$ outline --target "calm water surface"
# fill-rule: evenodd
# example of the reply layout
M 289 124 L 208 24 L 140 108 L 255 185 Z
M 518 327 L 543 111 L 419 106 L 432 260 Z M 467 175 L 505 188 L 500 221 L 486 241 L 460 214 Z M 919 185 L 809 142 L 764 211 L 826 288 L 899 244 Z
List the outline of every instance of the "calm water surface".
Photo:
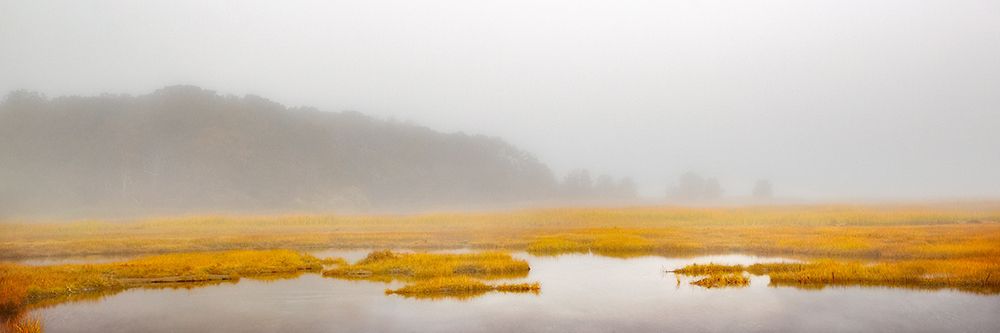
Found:
M 1000 332 L 1000 296 L 987 296 L 954 291 L 929 291 L 887 288 L 831 287 L 820 290 L 768 287 L 767 277 L 753 277 L 750 287 L 735 289 L 705 289 L 688 284 L 692 279 L 682 277 L 679 284 L 675 275 L 663 271 L 695 263 L 746 264 L 783 259 L 733 255 L 686 258 L 643 257 L 622 259 L 583 254 L 540 257 L 517 253 L 531 263 L 531 273 L 523 281 L 540 281 L 543 289 L 539 295 L 492 293 L 469 299 L 426 300 L 384 295 L 382 291 L 402 284 L 339 280 L 309 273 L 293 279 L 270 281 L 243 279 L 237 283 L 189 289 L 132 289 L 94 301 L 68 303 L 34 311 L 43 317 L 47 332 L 492 332 L 861 332 L 884 331 L 911 332 Z M 353 260 L 363 257 L 368 251 L 326 251 L 315 253 L 322 256 L 338 256 Z

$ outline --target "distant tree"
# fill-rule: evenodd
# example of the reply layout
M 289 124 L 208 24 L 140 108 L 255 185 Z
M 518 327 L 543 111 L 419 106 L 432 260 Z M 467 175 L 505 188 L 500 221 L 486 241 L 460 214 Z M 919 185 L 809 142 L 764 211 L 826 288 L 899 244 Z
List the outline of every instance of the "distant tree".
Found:
M 558 184 L 550 169 L 530 154 L 497 138 L 475 135 L 443 133 L 415 125 L 372 118 L 356 112 L 325 112 L 312 108 L 289 108 L 261 97 L 222 95 L 193 86 L 172 86 L 141 96 L 115 95 L 47 98 L 37 93 L 19 91 L 8 94 L 0 103 L 0 209 L 5 214 L 17 215 L 100 212 L 109 214 L 185 212 L 365 209 L 407 209 L 521 202 L 552 197 Z M 576 174 L 572 182 L 579 191 L 591 189 L 589 174 Z
M 47 100 L 43 94 L 36 92 L 24 90 L 16 90 L 7 94 L 0 103 L 8 105 L 5 106 L 15 106 L 28 105 L 35 106 L 46 102 Z
M 705 179 L 696 173 L 692 172 L 687 172 L 679 177 L 678 182 L 676 187 L 668 191 L 668 196 L 682 200 L 697 200 L 701 199 L 702 194 L 705 182 Z
M 678 186 L 675 195 L 681 198 L 684 198 L 692 200 L 700 199 L 705 180 L 699 175 L 692 172 L 688 172 L 681 176 L 678 182 Z
M 601 174 L 596 180 L 594 186 L 593 191 L 594 196 L 605 198 L 610 198 L 615 196 L 616 188 L 616 184 L 614 178 L 606 174 Z
M 638 196 L 637 191 L 637 187 L 634 181 L 628 177 L 620 179 L 616 187 L 616 197 L 623 199 L 633 199 Z
M 588 170 L 584 169 L 577 169 L 568 173 L 565 177 L 561 186 L 561 188 L 565 196 L 575 198 L 580 198 L 589 197 L 593 191 L 593 181 Z
M 679 200 L 689 201 L 710 200 L 715 200 L 721 198 L 724 192 L 717 179 L 711 178 L 707 179 L 696 173 L 692 172 L 687 172 L 679 177 L 676 187 L 668 190 L 668 197 Z
M 756 182 L 753 188 L 752 193 L 752 197 L 759 199 L 770 199 L 773 195 L 772 185 L 769 180 L 761 179 Z
M 723 196 L 724 192 L 722 188 L 717 179 L 713 178 L 708 178 L 705 183 L 705 186 L 702 193 L 702 199 L 707 200 L 718 200 Z

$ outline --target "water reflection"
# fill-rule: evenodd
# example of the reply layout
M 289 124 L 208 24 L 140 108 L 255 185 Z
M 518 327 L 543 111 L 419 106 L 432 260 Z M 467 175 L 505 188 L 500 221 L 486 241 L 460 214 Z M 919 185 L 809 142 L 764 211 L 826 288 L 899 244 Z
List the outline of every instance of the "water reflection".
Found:
M 478 291 L 476 292 L 462 292 L 438 294 L 409 294 L 397 295 L 400 297 L 418 300 L 438 301 L 443 300 L 458 300 L 463 301 L 483 296 L 497 291 Z M 538 290 L 530 290 L 532 291 L 520 292 L 516 294 L 540 295 L 542 291 Z M 510 293 L 508 292 L 498 292 L 501 293 Z
M 24 311 L 18 311 L 11 313 L 0 313 L 0 332 L 5 333 L 18 333 L 41 332 L 44 330 L 44 322 L 36 315 L 31 315 Z
M 524 280 L 541 281 L 545 290 L 536 296 L 490 293 L 469 298 L 423 299 L 384 295 L 384 289 L 402 287 L 402 282 L 354 281 L 324 278 L 317 274 L 305 274 L 293 279 L 266 281 L 245 279 L 236 284 L 223 284 L 208 288 L 176 289 L 133 289 L 93 302 L 65 304 L 34 311 L 44 318 L 47 332 L 165 332 L 212 331 L 269 332 L 280 331 L 313 332 L 343 331 L 348 332 L 507 332 L 511 331 L 638 332 L 686 331 L 705 332 L 738 331 L 761 332 L 804 331 L 816 332 L 875 331 L 938 332 L 944 331 L 995 332 L 1000 328 L 1000 298 L 946 290 L 918 291 L 903 289 L 843 287 L 814 290 L 770 287 L 766 276 L 750 276 L 750 287 L 734 289 L 706 289 L 688 284 L 693 279 L 664 272 L 694 263 L 743 264 L 784 261 L 788 259 L 734 255 L 679 258 L 643 256 L 624 259 L 585 254 L 538 257 L 516 252 L 515 256 L 528 260 L 532 269 Z M 328 252 L 330 256 L 350 257 L 348 253 Z M 359 251 L 362 258 L 368 251 Z
M 853 287 L 883 289 L 903 289 L 915 291 L 930 291 L 945 290 L 984 295 L 995 295 L 1000 294 L 1000 289 L 994 286 L 989 285 L 975 286 L 958 286 L 936 285 L 929 285 L 898 283 L 869 282 L 805 283 L 787 282 L 769 281 L 768 286 L 775 287 L 794 288 L 804 290 L 823 290 L 829 288 L 848 288 Z
M 401 281 L 409 283 L 401 289 L 386 289 L 384 294 L 418 298 L 432 299 L 449 298 L 466 299 L 492 292 L 523 293 L 537 293 L 540 289 L 540 283 L 522 282 L 518 283 L 496 282 L 498 280 L 508 280 L 526 277 L 531 269 L 527 260 L 515 258 L 509 254 L 501 252 L 451 253 L 415 253 L 404 251 L 379 250 L 371 252 L 364 258 L 353 263 L 342 262 L 323 272 L 323 276 L 338 279 L 386 282 Z
M 26 318 L 35 318 L 24 314 L 31 312 L 41 312 L 45 309 L 67 304 L 99 304 L 105 299 L 114 295 L 136 289 L 173 291 L 192 290 L 199 288 L 214 287 L 225 285 L 235 285 L 242 279 L 266 284 L 270 282 L 288 279 L 297 279 L 307 272 L 294 272 L 290 273 L 250 276 L 232 279 L 191 282 L 178 282 L 146 283 L 128 288 L 113 289 L 69 294 L 47 298 L 33 302 L 25 308 L 19 308 L 11 312 L 0 312 L 0 322 L 4 323 L 3 329 L 11 328 L 13 323 L 17 323 Z M 21 332 L 16 330 L 12 331 L 0 329 L 0 332 Z

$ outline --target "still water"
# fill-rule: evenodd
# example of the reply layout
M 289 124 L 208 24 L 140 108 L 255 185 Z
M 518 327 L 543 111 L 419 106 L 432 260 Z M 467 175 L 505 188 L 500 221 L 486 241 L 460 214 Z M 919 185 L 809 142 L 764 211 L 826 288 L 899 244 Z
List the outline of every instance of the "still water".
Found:
M 673 258 L 654 256 L 623 259 L 584 254 L 541 257 L 517 252 L 516 256 L 530 261 L 530 276 L 515 281 L 540 281 L 543 289 L 539 295 L 491 293 L 469 299 L 417 299 L 383 294 L 384 288 L 396 288 L 402 284 L 322 278 L 319 274 L 306 274 L 291 279 L 264 281 L 245 278 L 235 283 L 188 289 L 132 289 L 96 300 L 67 303 L 33 311 L 43 318 L 47 332 L 544 332 L 863 332 L 882 331 L 911 332 L 1000 332 L 1000 297 L 945 290 L 936 291 L 862 287 L 828 287 L 817 291 L 785 287 L 769 287 L 767 277 L 753 276 L 749 288 L 706 289 L 688 284 L 693 280 L 663 272 L 693 263 L 749 264 L 783 259 L 737 255 Z M 315 254 L 357 260 L 367 251 L 326 251 Z

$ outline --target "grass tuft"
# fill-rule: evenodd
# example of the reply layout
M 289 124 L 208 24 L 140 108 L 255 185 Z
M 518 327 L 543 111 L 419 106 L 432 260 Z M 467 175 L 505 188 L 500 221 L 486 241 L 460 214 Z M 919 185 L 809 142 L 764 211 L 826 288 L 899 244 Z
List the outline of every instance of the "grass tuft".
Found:
M 480 294 L 492 291 L 509 292 L 514 292 L 518 293 L 527 292 L 537 293 L 540 289 L 540 283 L 498 284 L 492 285 L 470 277 L 464 276 L 455 276 L 451 277 L 441 277 L 418 281 L 407 285 L 401 288 L 394 290 L 387 289 L 385 294 L 397 294 L 406 296 L 421 297 L 431 297 L 452 295 L 461 296 L 467 296 Z
M 1 317 L 3 322 L 0 322 L 0 332 L 9 333 L 39 333 L 44 332 L 44 326 L 43 322 L 39 317 L 33 316 L 28 316 L 21 314 L 5 317 L 7 318 Z
M 1000 258 L 1000 202 L 982 203 L 866 206 L 829 205 L 715 208 L 650 207 L 616 208 L 561 208 L 489 213 L 444 213 L 419 215 L 328 216 L 206 216 L 148 219 L 125 223 L 91 221 L 64 223 L 0 223 L 0 258 L 89 255 L 216 251 L 230 249 L 405 248 L 423 249 L 462 248 L 524 250 L 539 254 L 586 252 L 615 255 L 669 253 L 743 252 L 758 254 L 786 254 L 811 256 L 892 259 Z
M 484 278 L 517 277 L 525 276 L 530 269 L 526 261 L 513 258 L 508 254 L 500 252 L 489 252 L 458 254 L 415 253 L 397 253 L 387 250 L 371 252 L 367 257 L 352 265 L 344 265 L 325 271 L 324 276 L 365 279 L 387 281 L 395 279 L 411 280 L 460 275 Z
M 244 276 L 261 276 L 322 270 L 321 260 L 309 255 L 289 250 L 270 250 L 266 251 L 239 251 L 169 254 L 144 257 L 117 263 L 57 265 L 53 266 L 30 266 L 0 262 L 0 303 L 5 311 L 13 311 L 30 303 L 48 299 L 90 293 L 97 293 L 153 284 L 170 284 L 234 280 Z
M 740 265 L 721 265 L 711 263 L 707 264 L 694 264 L 686 266 L 680 269 L 672 271 L 677 274 L 688 275 L 707 275 L 729 273 L 740 273 L 744 271 L 744 267 Z
M 750 281 L 747 277 L 740 273 L 729 273 L 727 274 L 712 274 L 704 278 L 691 282 L 691 284 L 711 289 L 712 288 L 737 287 L 744 287 L 749 285 Z
M 720 274 L 746 271 L 752 274 L 769 276 L 772 285 L 783 285 L 815 288 L 830 285 L 851 285 L 926 288 L 930 289 L 949 288 L 984 293 L 1000 293 L 1000 265 L 991 260 L 913 260 L 869 263 L 858 261 L 850 261 L 825 259 L 806 263 L 776 263 L 756 264 L 748 266 L 735 265 L 731 266 L 719 265 L 690 265 L 674 272 L 680 274 L 693 275 Z
M 464 298 L 480 295 L 490 291 L 511 292 L 539 292 L 540 283 L 498 284 L 489 284 L 482 281 L 487 279 L 521 277 L 526 276 L 530 268 L 526 261 L 514 258 L 508 254 L 499 252 L 491 252 L 452 254 L 428 253 L 399 253 L 388 250 L 380 250 L 369 253 L 367 257 L 352 265 L 344 265 L 323 272 L 324 276 L 340 278 L 379 281 L 403 280 L 410 283 L 396 290 L 387 289 L 385 294 L 395 294 L 417 297 L 436 297 L 443 296 Z

